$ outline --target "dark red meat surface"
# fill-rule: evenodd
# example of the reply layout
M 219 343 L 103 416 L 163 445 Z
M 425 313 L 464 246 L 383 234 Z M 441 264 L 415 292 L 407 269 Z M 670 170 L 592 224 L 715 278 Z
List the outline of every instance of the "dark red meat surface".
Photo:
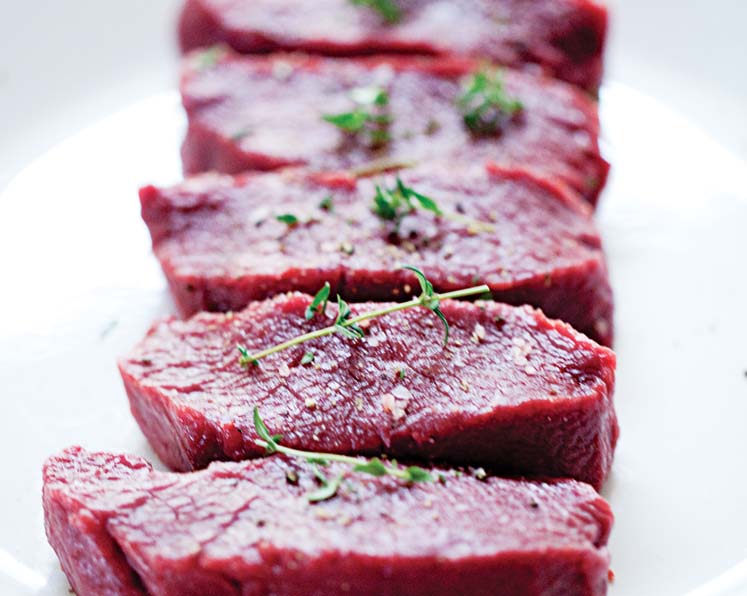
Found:
M 569 186 L 595 204 L 607 177 L 608 165 L 599 153 L 597 102 L 569 84 L 507 69 L 503 74 L 507 94 L 520 100 L 525 108 L 504 126 L 502 133 L 476 137 L 468 130 L 456 105 L 464 80 L 478 67 L 476 62 L 464 60 L 399 59 L 389 63 L 378 59 L 339 60 L 293 56 L 238 57 L 227 52 L 218 55 L 195 53 L 185 60 L 181 85 L 182 99 L 188 115 L 188 133 L 181 149 L 185 173 L 213 170 L 231 174 L 247 170 L 269 170 L 292 165 L 305 165 L 315 170 L 350 170 L 376 163 L 403 164 L 437 159 L 472 164 L 493 161 L 504 167 L 518 166 Z M 373 86 L 383 86 L 389 93 L 392 122 L 389 132 L 391 139 L 384 147 L 373 149 L 365 138 L 354 137 L 321 118 L 325 114 L 347 112 L 355 107 L 349 95 L 353 88 Z
M 442 310 L 451 326 L 448 346 L 443 346 L 443 327 L 435 315 L 422 306 L 370 320 L 363 340 L 351 340 L 335 335 L 315 339 L 262 359 L 259 367 L 243 368 L 239 363 L 238 343 L 253 353 L 334 322 L 336 307 L 328 307 L 328 316 L 306 321 L 303 315 L 312 298 L 297 293 L 251 304 L 244 312 L 229 314 L 202 313 L 185 322 L 171 318 L 157 323 L 132 353 L 119 364 L 134 416 L 162 460 L 177 471 L 201 468 L 214 460 L 257 458 L 265 452 L 255 442 L 252 410 L 257 405 L 271 431 L 282 434 L 284 444 L 308 450 L 363 454 L 386 453 L 397 458 L 446 461 L 458 465 L 485 466 L 501 472 L 575 478 L 600 487 L 611 465 L 618 429 L 613 404 L 615 355 L 560 322 L 549 320 L 537 310 L 491 302 L 442 301 Z M 353 305 L 356 314 L 381 307 L 379 302 Z M 307 350 L 316 354 L 312 364 L 300 363 Z
M 44 506 L 47 535 L 77 596 L 265 596 L 321 596 L 347 593 L 364 596 L 485 594 L 499 596 L 596 596 L 606 594 L 609 557 L 606 546 L 613 519 L 608 504 L 588 486 L 574 481 L 535 482 L 490 478 L 484 481 L 445 470 L 445 481 L 406 486 L 394 479 L 351 474 L 334 499 L 309 505 L 304 494 L 316 486 L 308 465 L 275 457 L 258 461 L 214 465 L 204 471 L 186 474 L 155 472 L 145 460 L 133 456 L 93 453 L 73 447 L 47 461 L 44 470 Z M 286 479 L 292 472 L 299 476 L 296 485 Z M 333 464 L 327 473 L 340 470 Z
M 600 84 L 608 12 L 600 3 L 590 0 L 403 0 L 395 0 L 403 10 L 403 17 L 398 24 L 387 24 L 378 14 L 367 8 L 357 7 L 347 0 L 190 0 L 185 3 L 180 23 L 180 43 L 184 50 L 225 42 L 239 52 L 300 51 L 336 56 L 352 56 L 379 53 L 458 55 L 491 60 L 514 67 L 529 67 L 592 90 Z
M 148 186 L 141 190 L 142 214 L 151 232 L 155 252 L 163 267 L 179 309 L 185 316 L 201 310 L 221 311 L 238 310 L 251 301 L 293 290 L 315 293 L 327 280 L 347 301 L 398 300 L 417 292 L 414 276 L 399 269 L 403 263 L 422 268 L 439 292 L 459 289 L 480 283 L 488 283 L 496 300 L 516 304 L 528 303 L 543 309 L 548 316 L 564 320 L 606 345 L 612 341 L 612 299 L 601 243 L 587 205 L 571 194 L 517 170 L 456 169 L 448 167 L 403 171 L 401 180 L 430 197 L 446 212 L 489 223 L 493 228 L 477 232 L 464 223 L 421 211 L 405 217 L 397 235 L 393 224 L 372 214 L 375 181 L 344 176 L 318 176 L 296 170 L 239 177 L 203 176 L 164 190 Z M 291 228 L 275 219 L 281 214 L 295 214 L 303 224 Z M 318 206 L 325 197 L 331 197 L 333 208 L 330 212 Z M 392 186 L 391 175 L 382 182 Z

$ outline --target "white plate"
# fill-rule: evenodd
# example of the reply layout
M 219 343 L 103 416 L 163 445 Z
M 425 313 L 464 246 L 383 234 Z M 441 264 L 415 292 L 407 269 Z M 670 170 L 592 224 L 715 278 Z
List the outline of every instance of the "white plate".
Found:
M 747 183 L 744 164 L 657 103 L 624 86 L 612 84 L 604 89 L 602 104 L 605 150 L 615 167 L 598 216 L 609 257 L 617 305 L 618 388 L 615 396 L 622 430 L 613 473 L 604 492 L 618 517 L 610 546 L 616 578 L 610 593 L 616 596 L 684 594 L 743 560 L 747 543 L 747 431 L 746 325 Z M 144 101 L 95 125 L 56 147 L 19 174 L 0 198 L 0 268 L 5 306 L 0 312 L 0 385 L 3 394 L 0 451 L 6 457 L 0 503 L 0 593 L 66 595 L 68 586 L 44 537 L 40 497 L 40 467 L 45 457 L 73 443 L 100 450 L 122 450 L 154 458 L 130 415 L 114 361 L 138 340 L 155 317 L 169 312 L 170 302 L 139 214 L 136 188 L 145 182 L 167 183 L 179 179 L 178 147 L 184 123 L 177 95 L 173 91 Z M 738 584 L 743 568 L 720 582 Z
M 598 216 L 608 253 L 617 305 L 618 390 L 615 395 L 622 431 L 612 476 L 604 492 L 618 516 L 610 545 L 616 577 L 611 596 L 677 595 L 704 596 L 747 594 L 747 315 L 747 231 L 747 169 L 743 162 L 661 104 L 620 84 L 609 84 L 603 92 L 602 112 L 606 151 L 614 171 Z M 170 312 L 171 304 L 139 214 L 136 190 L 141 183 L 168 183 L 179 179 L 178 147 L 184 124 L 174 92 L 152 97 L 98 123 L 57 146 L 20 173 L 0 196 L 0 447 L 4 473 L 0 498 L 0 595 L 67 595 L 67 583 L 44 536 L 40 496 L 40 466 L 47 456 L 73 443 L 94 449 L 128 451 L 155 459 L 131 418 L 114 359 L 128 350 L 156 317 Z M 0 181 L 22 159 L 119 102 L 163 86 L 175 68 L 164 48 L 174 0 L 111 3 L 68 0 L 49 4 L 43 29 L 30 34 L 24 29 L 35 3 L 12 3 L 11 16 L 0 21 L 0 55 L 15 57 L 0 69 L 0 82 L 18 95 L 0 93 L 1 111 L 8 118 L 0 135 Z M 740 54 L 732 49 L 744 19 L 708 21 L 715 3 L 627 0 L 616 2 L 620 36 L 613 40 L 612 69 L 652 89 L 667 91 L 668 103 L 685 109 L 737 86 L 739 70 L 717 56 Z M 712 102 L 699 119 L 721 137 L 732 122 L 738 147 L 743 103 Z M 714 75 L 688 87 L 674 87 L 677 61 L 686 55 Z M 692 28 L 709 37 L 700 44 L 683 43 L 674 28 L 660 26 L 675 8 L 680 16 L 690 14 Z M 23 46 L 22 39 L 47 39 L 58 48 L 62 69 L 49 68 L 48 45 Z M 76 89 L 67 105 L 43 85 L 46 80 L 56 90 Z M 119 37 L 101 28 L 101 22 L 118 22 Z M 659 45 L 639 44 L 654 37 Z M 89 94 L 92 79 L 100 85 Z

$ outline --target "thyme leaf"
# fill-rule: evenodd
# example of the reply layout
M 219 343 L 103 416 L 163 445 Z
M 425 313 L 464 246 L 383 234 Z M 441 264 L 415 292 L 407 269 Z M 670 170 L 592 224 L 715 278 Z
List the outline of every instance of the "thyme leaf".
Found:
M 320 479 L 321 487 L 314 491 L 307 493 L 306 497 L 309 502 L 313 503 L 327 500 L 335 496 L 340 485 L 344 478 L 344 475 L 340 474 L 331 481 L 326 480 L 326 477 L 322 482 Z
M 307 350 L 301 360 L 301 365 L 305 365 L 310 363 L 313 362 L 315 357 L 314 352 L 308 351 Z
M 414 483 L 421 482 L 428 482 L 433 481 L 433 477 L 430 473 L 423 469 L 419 467 L 415 466 L 410 466 L 406 468 L 405 472 L 407 475 L 407 480 Z
M 375 457 L 366 462 L 355 465 L 352 471 L 367 473 L 376 477 L 380 477 L 387 474 L 387 469 L 379 458 Z
M 253 419 L 255 430 L 263 442 L 267 454 L 272 454 L 278 451 L 279 443 L 282 439 L 282 435 L 276 434 L 272 436 L 259 414 L 258 408 L 255 407 L 253 413 Z
M 333 212 L 334 208 L 333 200 L 331 195 L 327 195 L 326 197 L 322 199 L 319 204 L 319 208 L 323 210 L 329 212 Z
M 298 225 L 299 221 L 298 217 L 292 214 L 282 214 L 276 216 L 276 219 L 281 222 L 286 224 L 290 227 L 294 227 L 294 226 Z
M 409 484 L 423 482 L 430 482 L 435 479 L 429 471 L 416 466 L 400 467 L 394 461 L 387 465 L 380 459 L 375 457 L 367 460 L 362 458 L 337 454 L 307 451 L 288 447 L 280 444 L 282 437 L 278 435 L 272 435 L 262 419 L 257 406 L 253 410 L 253 419 L 256 433 L 260 438 L 254 441 L 259 446 L 264 447 L 267 455 L 281 453 L 291 457 L 303 459 L 312 466 L 312 471 L 322 487 L 307 494 L 306 497 L 309 502 L 317 502 L 329 499 L 335 496 L 346 474 L 340 474 L 330 481 L 318 466 L 325 466 L 332 462 L 344 463 L 351 466 L 351 471 L 371 475 L 375 477 L 390 476 L 400 479 Z
M 397 229 L 404 217 L 419 208 L 432 212 L 437 215 L 444 214 L 433 199 L 415 191 L 412 187 L 406 186 L 398 175 L 394 188 L 387 188 L 381 185 L 375 185 L 375 195 L 372 209 L 374 213 L 384 220 L 394 221 Z
M 392 120 L 388 110 L 389 98 L 388 93 L 382 87 L 367 87 L 355 88 L 349 93 L 356 107 L 351 111 L 334 114 L 324 114 L 321 119 L 336 126 L 346 132 L 356 135 L 362 135 L 372 147 L 382 146 L 390 140 L 389 129 Z
M 237 345 L 237 350 L 240 352 L 239 363 L 241 366 L 245 367 L 251 364 L 256 366 L 258 365 L 258 361 L 254 359 L 248 351 L 247 348 L 241 345 Z
M 387 188 L 380 185 L 375 185 L 375 192 L 372 211 L 382 219 L 394 222 L 396 231 L 398 231 L 404 217 L 420 209 L 432 212 L 437 216 L 465 225 L 470 234 L 493 231 L 495 229 L 493 225 L 479 220 L 475 220 L 457 213 L 445 213 L 432 198 L 416 191 L 412 187 L 405 185 L 401 178 L 397 176 L 394 188 Z
M 362 329 L 352 321 L 351 322 L 352 313 L 348 304 L 338 295 L 337 297 L 338 305 L 338 314 L 334 324 L 335 332 L 340 334 L 349 339 L 360 339 L 364 337 L 364 333 Z
M 215 45 L 205 49 L 196 53 L 195 55 L 196 65 L 198 70 L 207 70 L 215 66 L 226 53 L 225 47 L 220 45 Z
M 419 283 L 422 292 L 419 299 L 424 307 L 434 312 L 445 326 L 444 345 L 448 345 L 449 333 L 449 325 L 447 320 L 440 308 L 440 300 L 439 295 L 434 293 L 434 289 L 432 283 L 428 280 L 423 272 L 415 267 L 406 265 L 402 268 L 408 270 L 414 273 Z
M 368 7 L 378 12 L 383 19 L 388 23 L 393 24 L 398 22 L 402 17 L 402 11 L 394 0 L 349 0 L 355 5 Z
M 493 135 L 502 131 L 510 120 L 523 109 L 522 103 L 505 92 L 500 71 L 495 68 L 477 71 L 466 84 L 457 102 L 465 124 L 474 135 Z
M 317 292 L 312 301 L 306 309 L 305 314 L 305 320 L 311 320 L 317 313 L 325 314 L 331 289 L 329 282 L 325 282 L 322 288 Z

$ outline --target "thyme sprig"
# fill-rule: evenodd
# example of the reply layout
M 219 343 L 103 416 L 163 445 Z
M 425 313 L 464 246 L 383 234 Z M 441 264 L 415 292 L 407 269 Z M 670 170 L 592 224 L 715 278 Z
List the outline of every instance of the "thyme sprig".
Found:
M 350 93 L 351 98 L 355 104 L 353 111 L 334 114 L 326 114 L 322 116 L 323 120 L 332 124 L 346 132 L 357 135 L 361 135 L 374 147 L 382 146 L 390 140 L 389 129 L 392 119 L 388 109 L 389 103 L 388 93 L 380 86 L 354 88 Z
M 404 184 L 398 175 L 394 187 L 390 189 L 376 183 L 372 210 L 376 215 L 385 220 L 394 222 L 397 232 L 404 217 L 420 209 L 432 212 L 437 216 L 456 222 L 467 227 L 470 233 L 488 232 L 495 229 L 492 224 L 467 217 L 458 213 L 448 213 L 443 211 L 433 199 L 416 191 L 411 187 Z
M 288 447 L 281 444 L 282 435 L 271 434 L 261 417 L 258 407 L 253 408 L 253 419 L 255 430 L 260 439 L 255 439 L 255 443 L 264 448 L 267 455 L 280 453 L 293 457 L 303 459 L 312 465 L 314 473 L 321 485 L 319 489 L 311 492 L 306 495 L 309 502 L 318 502 L 334 497 L 345 475 L 340 474 L 330 481 L 319 468 L 326 466 L 333 462 L 343 463 L 352 466 L 352 471 L 371 475 L 376 477 L 391 476 L 407 483 L 430 482 L 434 480 L 433 476 L 426 470 L 417 466 L 400 467 L 394 461 L 387 463 L 376 457 L 367 460 L 362 458 L 330 453 L 305 451 Z
M 395 0 L 350 0 L 353 5 L 369 7 L 379 13 L 382 18 L 388 23 L 393 24 L 398 22 L 402 17 L 402 12 Z
M 439 216 L 443 213 L 436 203 L 431 198 L 417 192 L 403 183 L 398 175 L 394 188 L 387 188 L 382 185 L 376 184 L 375 189 L 374 201 L 372 209 L 374 213 L 384 220 L 395 221 L 395 225 L 398 229 L 402 219 L 419 208 L 430 211 Z
M 462 114 L 464 122 L 471 132 L 477 135 L 493 135 L 502 131 L 508 122 L 523 109 L 522 103 L 506 93 L 500 71 L 496 68 L 487 68 L 473 74 L 457 101 L 457 105 Z
M 348 305 L 338 294 L 338 313 L 334 323 L 327 327 L 306 333 L 258 352 L 251 353 L 242 345 L 236 346 L 240 354 L 239 361 L 240 366 L 257 365 L 262 358 L 314 339 L 330 335 L 337 334 L 352 340 L 358 340 L 364 337 L 364 332 L 359 323 L 398 311 L 416 307 L 423 307 L 434 312 L 445 326 L 444 345 L 448 344 L 449 332 L 448 321 L 440 309 L 440 302 L 445 299 L 453 299 L 489 293 L 490 289 L 486 284 L 439 294 L 435 292 L 432 284 L 421 270 L 411 266 L 402 267 L 412 272 L 417 278 L 421 288 L 421 294 L 408 301 L 387 306 L 377 310 L 370 311 L 354 317 Z M 324 311 L 329 292 L 326 285 L 319 291 L 306 311 L 307 319 L 309 311 L 316 314 Z

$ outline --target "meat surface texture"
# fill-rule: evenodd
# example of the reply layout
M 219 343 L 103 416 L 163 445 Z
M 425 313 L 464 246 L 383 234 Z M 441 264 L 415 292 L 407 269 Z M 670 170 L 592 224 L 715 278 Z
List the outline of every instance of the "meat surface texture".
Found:
M 606 546 L 613 518 L 608 504 L 587 485 L 573 481 L 528 481 L 492 478 L 481 481 L 466 474 L 442 471 L 443 481 L 405 485 L 394 479 L 350 474 L 333 499 L 312 505 L 304 495 L 317 486 L 308 465 L 276 457 L 251 462 L 216 464 L 204 471 L 187 474 L 155 472 L 143 458 L 69 449 L 45 463 L 43 495 L 46 531 L 77 596 L 264 596 L 322 596 L 347 593 L 365 596 L 407 594 L 411 596 L 468 594 L 540 596 L 598 596 L 606 593 L 609 558 Z M 331 475 L 343 470 L 334 464 L 324 470 Z
M 397 458 L 487 467 L 504 473 L 576 478 L 600 488 L 611 466 L 618 430 L 613 403 L 615 355 L 560 322 L 549 320 L 537 310 L 491 302 L 442 301 L 441 308 L 450 326 L 449 343 L 443 346 L 444 330 L 436 315 L 420 306 L 368 320 L 363 340 L 351 340 L 336 334 L 312 340 L 263 358 L 257 366 L 241 367 L 237 344 L 254 353 L 335 322 L 336 306 L 328 305 L 328 315 L 304 319 L 310 296 L 296 293 L 253 304 L 240 313 L 220 314 L 202 313 L 185 322 L 171 318 L 155 324 L 144 339 L 119 365 L 134 416 L 160 458 L 175 470 L 199 469 L 216 460 L 239 460 L 263 456 L 251 416 L 256 406 L 272 432 L 281 434 L 286 445 L 303 450 L 374 455 L 382 452 Z M 381 303 L 354 304 L 355 315 L 382 307 Z M 306 352 L 315 354 L 312 363 L 301 362 Z
M 607 10 L 594 0 L 461 0 L 445 2 L 438 0 L 396 0 L 403 11 L 399 23 L 387 23 L 378 13 L 345 0 L 188 0 L 183 10 L 179 29 L 180 41 L 183 51 L 224 42 L 241 53 L 261 53 L 273 51 L 299 51 L 334 56 L 356 56 L 372 54 L 404 54 L 457 55 L 492 60 L 508 66 L 537 70 L 594 91 L 600 83 L 607 24 Z
M 469 130 L 457 105 L 463 86 L 479 66 L 476 61 L 404 58 L 386 61 L 379 58 L 348 60 L 295 56 L 241 57 L 214 49 L 191 54 L 184 62 L 181 84 L 182 100 L 188 116 L 188 131 L 182 147 L 183 170 L 189 174 L 210 170 L 228 173 L 303 165 L 315 170 L 366 170 L 381 163 L 393 166 L 437 160 L 467 164 L 495 162 L 504 167 L 521 167 L 568 186 L 595 204 L 607 177 L 608 165 L 599 152 L 597 102 L 571 85 L 530 74 L 504 70 L 501 77 L 508 96 L 521 102 L 522 110 L 504 122 L 496 134 L 476 135 Z M 389 141 L 376 147 L 366 135 L 354 135 L 322 119 L 324 115 L 352 112 L 356 107 L 353 90 L 379 87 L 388 93 Z
M 486 283 L 497 301 L 538 306 L 549 316 L 569 322 L 580 331 L 609 346 L 612 340 L 612 298 L 601 242 L 588 206 L 572 194 L 519 170 L 472 168 L 459 170 L 447 165 L 403 171 L 400 179 L 411 188 L 434 199 L 444 214 L 441 218 L 421 208 L 403 218 L 397 231 L 395 224 L 372 213 L 376 183 L 391 188 L 396 184 L 393 176 L 375 180 L 292 171 L 237 177 L 205 175 L 170 188 L 145 187 L 141 191 L 142 215 L 151 232 L 154 246 L 181 314 L 189 315 L 201 310 L 218 311 L 241 310 L 248 302 L 295 290 L 314 294 L 326 281 L 348 301 L 401 300 L 419 291 L 413 276 L 399 268 L 405 263 L 422 269 L 440 293 Z M 276 219 L 283 215 L 294 215 L 299 221 L 293 227 Z

